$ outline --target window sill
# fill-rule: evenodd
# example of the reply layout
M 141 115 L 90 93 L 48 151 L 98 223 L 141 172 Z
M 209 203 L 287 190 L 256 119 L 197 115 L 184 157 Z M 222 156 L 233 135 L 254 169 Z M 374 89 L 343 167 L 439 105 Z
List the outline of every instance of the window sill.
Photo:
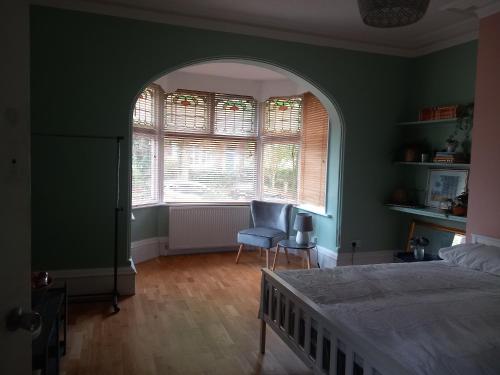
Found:
M 132 206 L 132 210 L 147 208 L 155 207 L 159 206 L 163 206 L 166 204 L 160 203 L 147 203 L 149 204 L 144 204 Z
M 190 206 L 249 206 L 251 202 L 170 202 L 172 203 L 166 202 L 155 203 L 147 204 L 132 206 L 132 210 L 155 207 L 169 207 Z
M 329 218 L 332 218 L 332 215 L 325 212 L 325 210 L 319 208 L 303 205 L 296 205 L 295 208 L 304 211 L 321 216 Z
M 161 202 L 155 203 L 147 204 L 132 206 L 132 210 L 147 208 L 158 207 L 171 207 L 194 206 L 249 206 L 251 202 L 181 202 Z M 329 218 L 332 218 L 332 215 L 327 213 L 323 210 L 319 208 L 305 205 L 296 205 L 294 207 L 300 210 L 308 212 L 317 215 Z

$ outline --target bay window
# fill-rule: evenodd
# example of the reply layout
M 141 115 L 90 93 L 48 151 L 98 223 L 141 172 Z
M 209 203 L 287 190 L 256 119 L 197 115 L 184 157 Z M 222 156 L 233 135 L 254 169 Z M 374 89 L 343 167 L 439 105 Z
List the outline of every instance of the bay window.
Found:
M 271 98 L 260 104 L 252 97 L 228 94 L 179 90 L 173 93 L 165 93 L 158 85 L 151 85 L 138 98 L 133 114 L 132 201 L 133 206 L 160 203 L 185 203 L 246 202 L 256 199 L 304 204 L 325 211 L 327 145 L 328 141 L 328 115 L 317 99 L 311 94 L 289 97 Z

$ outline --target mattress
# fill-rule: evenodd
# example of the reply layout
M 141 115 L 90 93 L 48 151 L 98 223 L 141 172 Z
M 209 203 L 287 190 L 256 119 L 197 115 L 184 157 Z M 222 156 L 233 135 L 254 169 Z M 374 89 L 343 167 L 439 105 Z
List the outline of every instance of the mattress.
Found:
M 276 272 L 279 276 L 317 304 L 322 311 L 345 330 L 365 339 L 371 345 L 376 346 L 412 373 L 419 374 L 462 374 L 466 375 L 483 374 L 500 374 L 500 276 L 477 271 L 440 261 L 427 262 L 340 267 L 333 269 L 290 270 Z

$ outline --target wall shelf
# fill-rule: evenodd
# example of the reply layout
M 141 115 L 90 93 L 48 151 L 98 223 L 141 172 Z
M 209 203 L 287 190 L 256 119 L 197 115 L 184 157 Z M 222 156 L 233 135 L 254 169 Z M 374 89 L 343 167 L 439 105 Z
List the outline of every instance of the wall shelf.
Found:
M 396 161 L 395 164 L 400 165 L 422 166 L 440 168 L 448 168 L 459 169 L 461 168 L 465 169 L 469 169 L 470 165 L 471 164 L 465 163 L 445 163 L 427 162 L 421 163 L 423 162 L 410 162 Z
M 457 119 L 458 118 L 451 118 L 449 119 L 430 120 L 424 121 L 419 121 L 399 122 L 396 124 L 399 126 L 410 126 L 423 125 L 421 126 L 429 125 L 450 124 L 456 123 Z
M 457 216 L 446 214 L 442 210 L 431 208 L 418 207 L 408 206 L 395 205 L 391 204 L 386 204 L 386 207 L 391 210 L 405 213 L 410 214 L 422 216 L 434 218 L 451 221 L 465 223 L 467 222 L 467 217 Z

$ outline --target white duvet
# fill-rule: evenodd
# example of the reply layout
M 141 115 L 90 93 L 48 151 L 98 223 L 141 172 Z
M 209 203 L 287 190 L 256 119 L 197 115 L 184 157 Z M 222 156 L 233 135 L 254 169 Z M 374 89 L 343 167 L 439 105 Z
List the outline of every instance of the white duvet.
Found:
M 372 345 L 376 346 L 415 374 L 435 374 L 439 375 L 458 374 L 470 375 L 479 374 L 500 374 L 500 276 L 477 271 L 440 261 L 428 262 L 340 267 L 334 269 L 290 270 L 276 272 L 279 276 L 306 295 L 337 323 L 365 338 Z

